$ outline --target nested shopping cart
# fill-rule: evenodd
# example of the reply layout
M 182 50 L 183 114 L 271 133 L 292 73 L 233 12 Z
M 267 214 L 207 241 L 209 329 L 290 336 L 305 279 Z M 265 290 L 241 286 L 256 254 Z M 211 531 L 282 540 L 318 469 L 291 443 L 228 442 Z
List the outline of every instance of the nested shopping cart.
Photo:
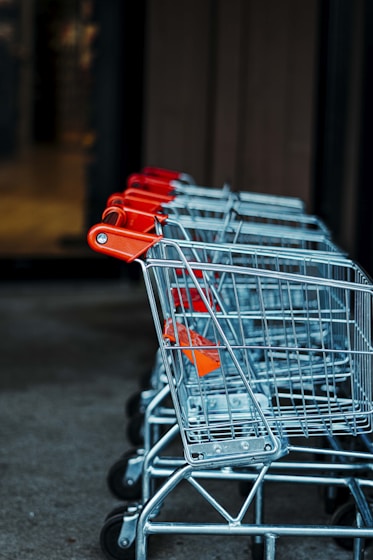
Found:
M 303 232 L 295 228 L 276 226 L 269 228 L 242 224 L 230 219 L 229 213 L 224 221 L 190 218 L 183 216 L 176 220 L 163 216 L 144 214 L 141 220 L 141 212 L 135 213 L 133 209 L 125 209 L 121 206 L 111 206 L 104 211 L 103 218 L 107 223 L 122 227 L 126 224 L 141 225 L 144 230 L 158 230 L 162 235 L 172 239 L 197 239 L 211 244 L 218 242 L 247 244 L 275 247 L 276 251 L 286 249 L 296 253 L 318 254 L 334 252 L 336 256 L 340 251 L 328 237 L 318 234 Z M 109 470 L 107 479 L 110 490 L 118 499 L 140 498 L 142 492 L 141 485 L 141 478 L 145 460 L 145 455 L 152 443 L 159 438 L 159 425 L 169 425 L 173 419 L 172 409 L 161 407 L 161 398 L 167 400 L 167 389 L 162 391 L 166 382 L 161 359 L 157 353 L 155 366 L 148 381 L 148 388 L 130 398 L 131 407 L 136 404 L 139 410 L 131 414 L 127 426 L 127 434 L 130 441 L 141 448 L 132 448 L 118 459 Z M 153 399 L 153 401 L 146 414 L 146 408 Z M 260 258 L 265 258 L 263 253 Z
M 167 215 L 179 218 L 184 215 L 203 218 L 215 218 L 219 220 L 223 220 L 228 211 L 236 216 L 236 220 L 247 222 L 251 224 L 282 225 L 300 228 L 305 231 L 321 232 L 326 235 L 330 232 L 320 218 L 305 213 L 299 200 L 291 197 L 272 196 L 228 191 L 228 195 L 224 195 L 224 189 L 215 189 L 188 185 L 183 187 L 183 194 L 178 193 L 168 194 L 170 188 L 169 183 L 161 179 L 139 174 L 129 180 L 129 187 L 121 193 L 114 193 L 109 197 L 107 205 L 125 206 L 152 212 L 161 211 Z M 137 189 L 130 186 L 134 184 L 138 184 Z M 161 187 L 167 189 L 166 193 L 162 191 Z
M 176 219 L 163 215 L 154 215 L 135 209 L 135 205 L 127 208 L 117 200 L 115 206 L 108 206 L 103 215 L 103 219 L 108 223 L 120 226 L 128 225 L 148 232 L 157 228 L 165 237 L 173 238 L 201 240 L 210 243 L 222 242 L 229 243 L 252 244 L 297 250 L 319 252 L 340 252 L 329 237 L 319 233 L 304 231 L 298 227 L 258 224 L 239 223 L 235 214 L 228 212 L 224 219 L 216 219 L 182 215 Z M 167 389 L 163 365 L 157 352 L 155 365 L 148 380 L 148 387 L 131 397 L 127 406 L 131 411 L 127 426 L 128 439 L 138 448 L 132 448 L 113 463 L 108 473 L 107 479 L 110 490 L 119 499 L 140 498 L 142 493 L 141 480 L 145 459 L 145 455 L 149 448 L 159 436 L 159 427 L 173 423 L 173 411 L 161 405 L 162 398 L 167 401 Z M 114 203 L 111 197 L 110 203 Z
M 173 238 L 179 238 L 198 239 L 212 243 L 219 241 L 259 244 L 275 247 L 317 251 L 341 252 L 323 232 L 303 231 L 302 222 L 292 217 L 287 226 L 275 224 L 261 223 L 250 224 L 238 221 L 236 213 L 227 211 L 225 217 L 221 211 L 221 219 L 183 214 L 174 219 L 163 216 L 157 221 L 163 235 Z M 140 448 L 141 460 L 132 448 L 131 454 L 127 454 L 114 463 L 108 474 L 108 483 L 112 493 L 121 499 L 126 499 L 128 495 L 133 496 L 135 491 L 140 494 L 139 482 L 144 454 Z M 128 426 L 128 437 L 136 445 L 141 444 L 144 434 L 138 435 L 142 431 L 143 423 L 146 419 L 143 411 L 153 396 L 159 392 L 159 371 L 163 370 L 157 366 L 153 370 L 149 383 L 149 388 L 138 395 L 134 395 L 135 399 L 130 401 L 132 407 L 134 402 L 139 406 L 140 412 L 131 417 Z M 107 208 L 104 214 L 104 219 L 109 222 L 123 225 L 127 222 L 132 223 L 134 210 L 137 204 L 135 200 L 131 200 L 132 207 L 123 206 L 126 193 L 122 197 L 113 196 L 109 198 L 108 204 L 116 204 Z M 149 417 L 152 421 L 145 422 L 145 430 L 149 432 L 149 423 L 170 422 L 170 415 L 162 413 L 156 416 L 152 413 Z M 154 221 L 154 216 L 144 214 L 145 221 L 143 230 L 149 231 Z M 272 211 L 275 197 L 268 197 L 260 195 L 262 213 L 264 201 L 271 202 Z M 278 207 L 278 212 L 283 211 L 286 206 L 287 197 L 280 197 L 281 202 Z M 221 195 L 220 200 L 222 211 L 226 205 Z M 293 210 L 294 203 L 291 198 L 289 206 Z M 199 189 L 203 191 L 203 198 L 206 198 L 206 189 Z M 149 443 L 150 437 L 145 433 L 145 438 Z M 156 204 L 152 209 L 159 208 Z M 188 193 L 189 201 L 192 196 Z M 243 193 L 248 195 L 252 193 Z
M 254 206 L 257 205 L 261 206 L 265 205 L 275 211 L 300 212 L 305 213 L 305 205 L 303 201 L 296 197 L 277 195 L 272 195 L 255 192 L 247 189 L 244 191 L 233 191 L 227 182 L 221 187 L 214 187 L 197 185 L 194 179 L 188 174 L 182 172 L 148 166 L 142 169 L 141 173 L 135 173 L 129 176 L 127 180 L 127 189 L 134 195 L 138 192 L 145 192 L 151 195 L 163 197 L 165 202 L 176 198 L 185 202 L 198 198 L 207 198 L 211 200 L 225 201 L 234 200 Z
M 330 240 L 330 231 L 314 216 L 306 216 L 298 212 L 289 214 L 288 209 L 285 214 L 284 209 L 296 207 L 297 199 L 291 199 L 287 207 L 285 203 L 287 197 L 268 197 L 267 204 L 265 195 L 260 196 L 260 205 L 257 199 L 254 208 L 250 205 L 241 209 L 243 213 L 239 214 L 229 205 L 227 206 L 224 196 L 209 199 L 205 193 L 209 189 L 198 187 L 191 187 L 198 191 L 202 190 L 203 194 L 193 195 L 189 191 L 187 197 L 189 201 L 194 200 L 193 204 L 185 207 L 182 213 L 174 213 L 171 208 L 171 215 L 167 215 L 168 208 L 161 204 L 152 202 L 146 209 L 152 213 L 143 211 L 143 203 L 149 192 L 144 191 L 142 201 L 137 200 L 130 195 L 127 199 L 127 192 L 112 195 L 108 200 L 108 205 L 102 218 L 109 223 L 121 225 L 144 222 L 141 226 L 142 231 L 150 231 L 154 226 L 154 218 L 156 217 L 162 234 L 171 238 L 183 238 L 211 243 L 221 242 L 230 243 L 240 243 L 302 250 L 343 252 Z M 274 214 L 274 202 L 277 198 L 281 201 Z M 203 213 L 194 211 L 197 204 L 204 209 Z M 213 215 L 206 211 L 212 201 Z M 131 433 L 137 431 L 131 429 Z
M 347 259 L 337 258 L 318 262 L 307 255 L 298 255 L 296 267 L 293 257 L 278 259 L 273 253 L 245 251 L 242 246 L 209 244 L 173 239 L 103 223 L 92 227 L 87 239 L 94 250 L 128 261 L 136 260 L 141 264 L 161 353 L 183 446 L 185 461 L 169 473 L 165 483 L 141 506 L 111 517 L 104 524 L 102 539 L 114 558 L 126 558 L 136 549 L 137 560 L 147 558 L 147 540 L 149 535 L 182 533 L 262 536 L 266 540 L 266 558 L 275 558 L 275 537 L 286 535 L 329 536 L 354 539 L 358 544 L 361 538 L 373 536 L 372 517 L 364 490 L 371 487 L 370 477 L 360 477 L 360 460 L 366 472 L 371 470 L 371 454 L 355 450 L 334 452 L 353 462 L 347 475 L 318 476 L 296 474 L 276 475 L 274 467 L 282 462 L 283 457 L 294 452 L 327 455 L 329 451 L 310 445 L 294 445 L 297 439 L 346 436 L 353 438 L 372 432 L 371 338 L 372 283 L 360 268 Z M 347 486 L 355 500 L 357 524 L 321 526 L 317 525 L 246 523 L 245 517 L 263 483 L 286 480 L 294 483 Z M 187 482 L 222 516 L 222 523 L 155 521 L 155 515 L 182 480 Z M 214 499 L 200 483 L 205 475 L 219 479 L 245 479 L 252 483 L 238 514 L 234 515 Z M 354 549 L 354 559 L 361 553 L 361 546 Z
M 162 213 L 152 214 L 148 212 L 143 212 L 141 203 L 137 209 L 137 202 L 132 199 L 127 202 L 125 193 L 119 198 L 115 195 L 109 198 L 103 218 L 106 222 L 122 226 L 126 224 L 140 226 L 143 231 L 153 230 L 156 217 L 162 235 L 172 238 L 183 238 L 213 243 L 217 242 L 251 244 L 283 248 L 318 251 L 335 252 L 341 252 L 339 248 L 331 241 L 329 232 L 325 233 L 325 228 L 320 228 L 320 231 L 312 231 L 304 227 L 304 216 L 292 216 L 283 221 L 281 225 L 274 223 L 272 210 L 269 214 L 262 202 L 260 220 L 258 214 L 252 219 L 252 208 L 249 214 L 242 219 L 235 211 L 227 209 L 223 201 L 219 200 L 220 208 L 218 217 L 190 215 L 186 212 L 180 215 L 175 216 L 164 214 L 164 209 L 157 207 Z M 157 378 L 155 382 L 149 379 L 149 390 L 142 391 L 142 397 L 135 395 L 131 398 L 127 410 L 133 411 L 136 404 L 140 412 L 134 413 L 128 426 L 130 440 L 136 444 L 140 443 L 142 437 L 141 433 L 143 411 L 145 405 L 159 387 Z M 280 209 L 286 206 L 283 199 Z M 313 225 L 318 222 L 314 218 Z M 217 206 L 216 199 L 213 206 Z M 267 221 L 269 215 L 271 222 Z

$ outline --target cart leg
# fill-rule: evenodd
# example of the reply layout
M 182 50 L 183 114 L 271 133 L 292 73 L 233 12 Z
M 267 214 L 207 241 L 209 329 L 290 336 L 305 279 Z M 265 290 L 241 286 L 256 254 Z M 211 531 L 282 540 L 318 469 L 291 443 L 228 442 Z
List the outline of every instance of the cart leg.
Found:
M 365 539 L 360 537 L 358 537 L 354 539 L 353 546 L 353 560 L 363 560 L 365 555 Z M 362 526 L 362 518 L 361 514 L 357 511 L 356 520 L 356 526 L 359 528 L 363 527 Z
M 265 537 L 265 560 L 275 560 L 275 543 L 277 536 L 273 534 L 266 534 Z
M 263 521 L 263 485 L 262 483 L 258 486 L 255 498 L 255 514 L 254 523 L 257 525 L 261 525 Z M 264 554 L 264 539 L 262 535 L 254 535 L 252 538 L 252 554 L 253 560 L 263 560 Z
M 136 560 L 146 560 L 147 556 L 148 541 L 148 537 L 151 532 L 151 521 L 152 513 L 158 510 L 160 506 L 166 498 L 179 483 L 190 475 L 192 471 L 191 465 L 186 464 L 178 469 L 165 481 L 161 487 L 148 501 L 144 506 L 138 520 L 136 534 L 136 543 L 135 547 L 136 553 Z

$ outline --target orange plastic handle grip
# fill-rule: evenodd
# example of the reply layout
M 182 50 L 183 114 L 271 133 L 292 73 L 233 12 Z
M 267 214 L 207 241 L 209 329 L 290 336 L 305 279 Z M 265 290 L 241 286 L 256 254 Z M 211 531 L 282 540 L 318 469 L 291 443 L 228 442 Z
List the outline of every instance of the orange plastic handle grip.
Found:
M 141 211 L 149 213 L 156 214 L 161 210 L 160 204 L 151 200 L 139 197 L 125 196 L 122 193 L 117 195 L 111 195 L 108 199 L 107 206 L 114 206 L 119 207 L 126 206 Z
M 127 188 L 133 187 L 152 192 L 160 194 L 170 195 L 173 193 L 174 189 L 170 183 L 170 180 L 164 178 L 156 177 L 139 173 L 134 173 L 129 176 L 127 180 Z
M 170 202 L 175 199 L 174 195 L 168 195 L 164 193 L 160 193 L 149 191 L 145 189 L 141 188 L 128 187 L 123 193 L 126 196 L 134 196 L 148 199 L 160 202 L 160 204 Z
M 163 223 L 167 218 L 167 216 L 154 214 L 131 208 L 127 206 L 108 206 L 104 211 L 102 215 L 102 223 L 92 226 L 87 233 L 87 240 L 89 245 L 94 251 L 123 260 L 127 262 L 131 262 L 140 256 L 146 253 L 148 249 L 160 240 L 163 236 L 152 233 L 155 227 L 155 221 Z
M 125 206 L 146 212 L 155 214 L 162 211 L 162 204 L 172 200 L 172 197 L 149 192 L 141 189 L 130 188 L 120 193 L 114 193 L 110 195 L 107 201 L 107 206 L 119 206 L 117 207 Z
M 123 228 L 109 224 L 101 223 L 95 225 L 90 228 L 87 234 L 88 245 L 96 252 L 111 256 L 129 263 L 146 253 L 148 249 L 161 240 L 162 236 L 148 233 L 144 233 Z
M 162 178 L 169 180 L 179 180 L 182 176 L 182 175 L 179 171 L 162 168 L 158 167 L 151 166 L 147 166 L 142 169 L 143 174 L 157 177 Z
M 125 228 L 132 231 L 146 233 L 154 230 L 156 218 L 159 223 L 164 223 L 167 218 L 167 216 L 159 214 L 155 214 L 136 209 L 126 206 L 109 206 L 104 211 L 102 215 L 102 221 L 105 223 Z

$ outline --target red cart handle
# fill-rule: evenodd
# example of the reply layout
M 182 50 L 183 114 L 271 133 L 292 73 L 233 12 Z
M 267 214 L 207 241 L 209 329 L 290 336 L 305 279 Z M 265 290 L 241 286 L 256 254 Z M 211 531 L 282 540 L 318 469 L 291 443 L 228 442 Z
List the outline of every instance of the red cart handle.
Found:
M 148 200 L 157 201 L 159 204 L 166 203 L 173 201 L 175 197 L 174 195 L 168 195 L 164 193 L 160 193 L 149 191 L 145 189 L 129 187 L 122 192 L 126 196 L 135 196 L 139 198 L 148 199 Z
M 151 166 L 147 166 L 142 169 L 142 173 L 146 175 L 162 178 L 170 180 L 176 180 L 185 184 L 195 184 L 195 180 L 188 174 L 183 172 L 157 167 Z
M 174 188 L 171 184 L 171 180 L 162 177 L 158 177 L 147 175 L 140 173 L 134 173 L 129 176 L 127 180 L 127 188 L 138 188 L 147 191 L 160 194 L 168 195 L 172 195 Z
M 161 208 L 160 204 L 156 202 L 151 201 L 137 197 L 127 196 L 123 193 L 115 193 L 110 195 L 107 201 L 107 207 L 115 206 L 120 208 L 125 206 L 131 208 L 147 213 L 156 214 L 160 212 Z
M 102 223 L 92 226 L 89 230 L 87 236 L 88 244 L 94 251 L 123 260 L 128 263 L 132 262 L 148 251 L 148 249 L 158 242 L 163 237 L 152 234 L 137 232 Z
M 160 195 L 139 189 L 129 188 L 120 193 L 114 193 L 110 195 L 107 201 L 107 206 L 126 206 L 154 214 L 162 211 L 162 204 L 173 200 L 173 198 L 166 195 Z
M 161 207 L 159 203 L 139 197 L 131 197 L 126 196 L 122 193 L 117 193 L 110 196 L 107 201 L 107 206 L 113 206 L 120 207 L 125 206 L 149 213 L 156 214 L 161 211 Z
M 180 180 L 184 176 L 181 172 L 174 170 L 151 166 L 147 166 L 142 169 L 142 174 L 155 177 L 162 178 L 169 180 Z
M 155 220 L 161 223 L 165 223 L 167 216 L 159 214 L 150 213 L 137 209 L 126 206 L 108 206 L 104 211 L 102 215 L 102 222 L 135 231 L 147 233 L 155 229 Z
M 129 263 L 146 253 L 148 249 L 158 242 L 163 237 L 150 232 L 155 228 L 155 219 L 161 222 L 167 219 L 167 216 L 156 215 L 126 207 L 109 206 L 105 210 L 102 216 L 103 222 L 91 227 L 87 234 L 88 245 L 95 251 L 104 254 L 108 256 L 112 256 Z

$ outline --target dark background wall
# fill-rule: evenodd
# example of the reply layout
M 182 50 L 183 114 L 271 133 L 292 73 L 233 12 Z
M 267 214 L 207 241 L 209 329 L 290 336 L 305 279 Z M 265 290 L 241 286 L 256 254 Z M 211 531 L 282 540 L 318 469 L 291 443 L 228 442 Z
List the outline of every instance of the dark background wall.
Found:
M 19 62 L 14 49 L 14 45 L 17 39 L 16 35 L 17 24 L 20 17 L 19 6 L 16 4 L 6 4 L 0 6 L 0 158 L 4 158 L 13 153 L 17 145 L 17 139 L 16 135 L 18 114 L 17 113 L 17 102 L 16 93 L 18 90 L 18 82 Z
M 297 196 L 304 200 L 309 211 L 318 214 L 332 230 L 338 243 L 371 272 L 373 268 L 372 198 L 371 194 L 372 66 L 373 6 L 371 0 L 248 0 L 143 0 L 139 1 L 125 0 L 15 0 L 2 8 L 1 18 L 32 22 L 19 27 L 20 38 L 31 28 L 37 55 L 29 91 L 18 79 L 21 56 L 13 49 L 14 41 L 4 36 L 4 24 L 0 29 L 0 65 L 2 72 L 0 114 L 2 157 L 17 149 L 16 131 L 20 128 L 22 112 L 15 101 L 20 89 L 33 99 L 33 125 L 29 141 L 51 141 L 62 132 L 57 110 L 61 54 L 50 48 L 49 32 L 68 10 L 81 14 L 83 5 L 90 5 L 90 18 L 99 31 L 92 44 L 92 61 L 88 77 L 71 72 L 72 83 L 85 85 L 79 103 L 73 101 L 64 114 L 72 116 L 74 107 L 82 107 L 93 135 L 87 149 L 85 216 L 87 227 L 99 219 L 108 194 L 125 184 L 126 177 L 146 164 L 178 169 L 193 175 L 199 184 L 218 186 L 229 180 L 231 188 Z
M 147 160 L 165 165 L 171 160 L 178 168 L 188 169 L 198 182 L 218 185 L 227 180 L 236 188 L 302 196 L 309 203 L 311 198 L 309 172 L 312 145 L 313 91 L 316 59 L 318 3 L 313 0 L 286 0 L 282 2 L 254 0 L 212 1 L 184 0 L 176 3 L 170 0 L 149 3 L 145 106 L 147 118 L 147 133 L 145 137 L 145 156 Z
M 238 189 L 299 196 L 305 201 L 308 209 L 326 221 L 338 243 L 369 270 L 373 270 L 371 170 L 372 90 L 372 47 L 373 5 L 369 0 L 284 0 L 280 2 L 273 0 L 212 0 L 201 3 L 196 0 L 148 2 L 147 18 L 144 109 L 145 117 L 143 156 L 145 162 L 187 170 L 199 183 L 220 185 L 227 180 Z

